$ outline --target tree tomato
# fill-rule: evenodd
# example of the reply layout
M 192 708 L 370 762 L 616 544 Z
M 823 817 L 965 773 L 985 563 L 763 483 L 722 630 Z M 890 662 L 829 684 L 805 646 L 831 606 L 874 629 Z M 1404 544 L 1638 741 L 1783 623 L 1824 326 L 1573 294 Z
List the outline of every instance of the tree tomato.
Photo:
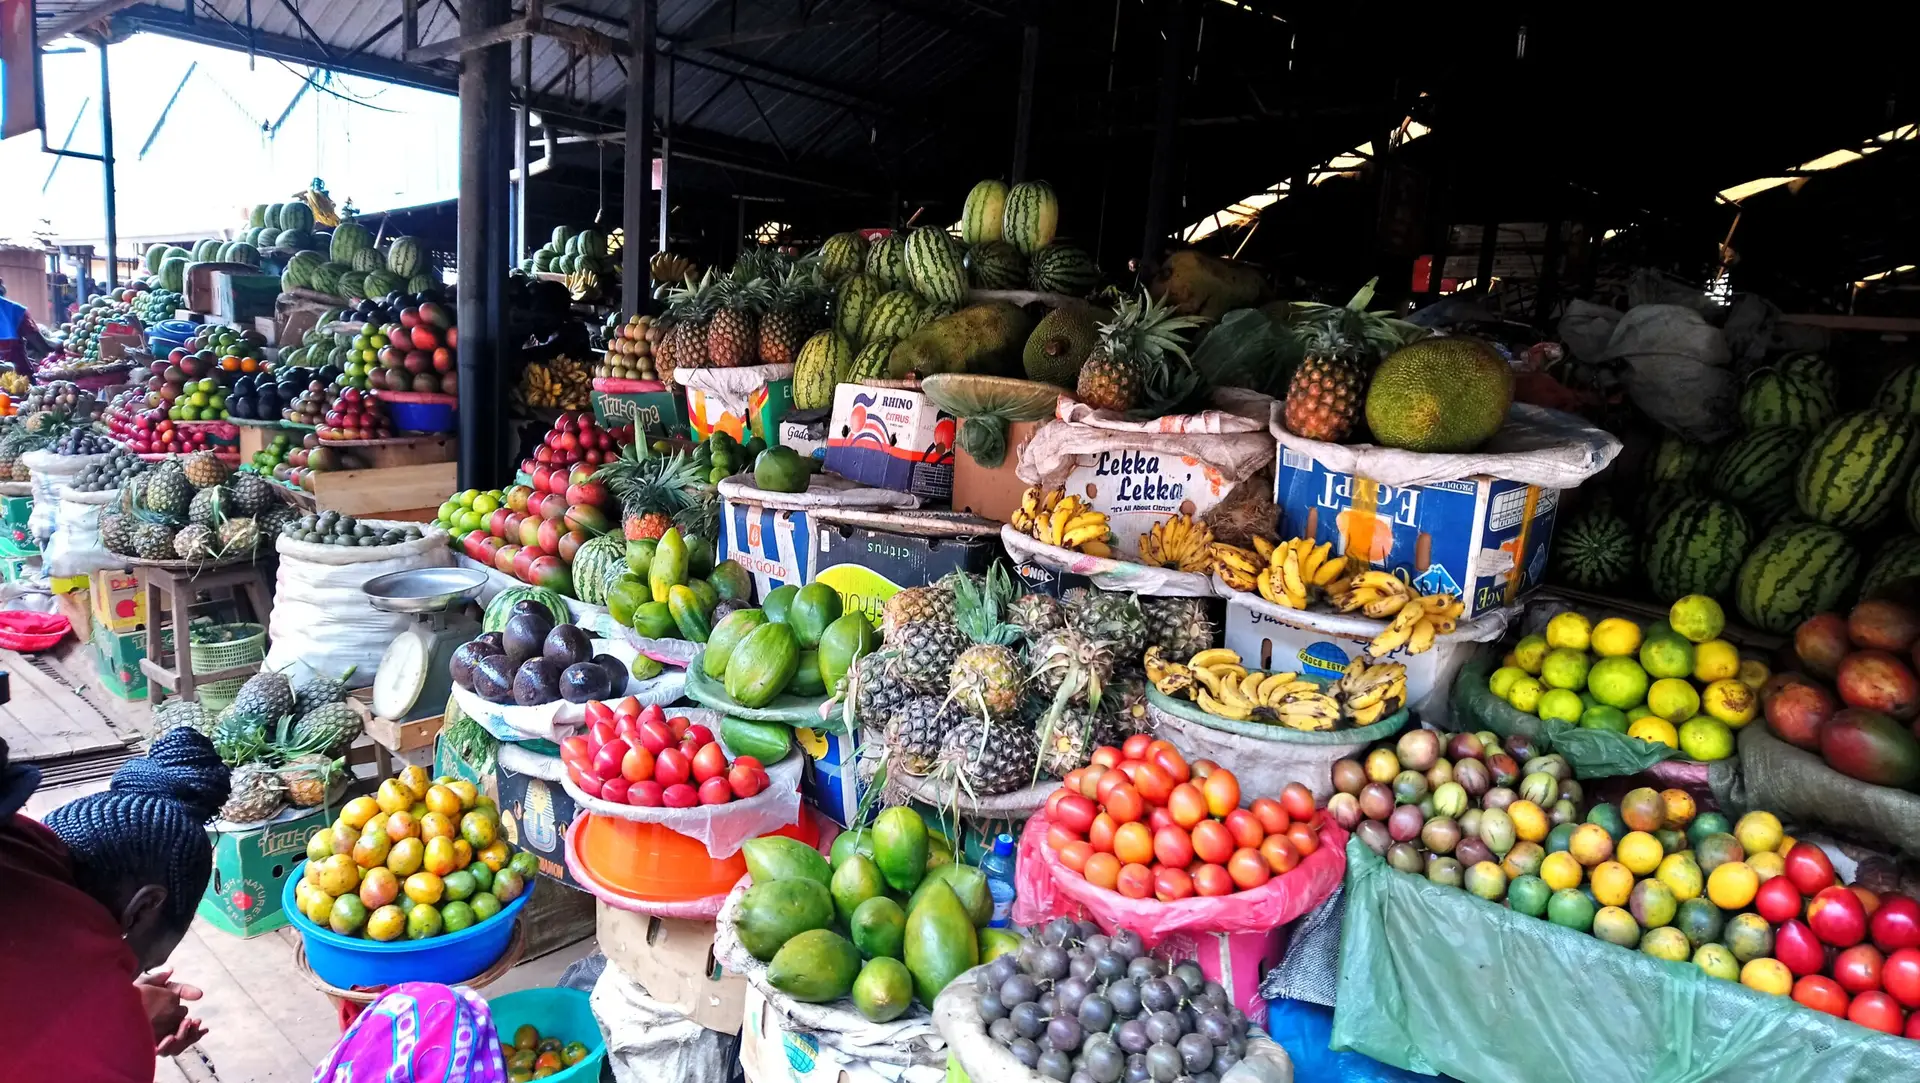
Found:
M 1903 948 L 1920 948 L 1920 903 L 1906 895 L 1890 893 L 1883 897 L 1879 908 L 1873 913 L 1870 924 L 1873 941 L 1882 951 L 1893 952 Z
M 1241 794 L 1237 779 L 1229 770 L 1221 769 L 1210 774 L 1202 784 L 1202 791 L 1206 799 L 1209 811 L 1214 817 L 1223 818 L 1230 812 L 1239 807 Z
M 1769 922 L 1778 924 L 1800 916 L 1804 900 L 1798 890 L 1786 876 L 1774 876 L 1760 885 L 1754 900 L 1754 906 L 1758 913 Z
M 623 777 L 617 777 L 607 780 L 602 784 L 600 798 L 606 801 L 625 804 L 630 784 L 629 780 Z
M 1088 861 L 1094 854 L 1092 847 L 1084 841 L 1072 841 L 1058 850 L 1059 859 L 1064 866 L 1083 875 Z
M 1257 849 L 1265 837 L 1267 833 L 1254 813 L 1245 809 L 1235 809 L 1225 817 L 1224 822 L 1235 841 L 1237 846 L 1242 848 Z
M 1846 1017 L 1851 1021 L 1868 1028 L 1895 1035 L 1902 1034 L 1905 1022 L 1905 1014 L 1894 998 L 1882 991 L 1875 990 L 1858 994 L 1849 1006 Z
M 1171 902 L 1191 897 L 1196 890 L 1192 877 L 1182 868 L 1167 867 L 1155 871 L 1153 879 L 1155 897 L 1163 902 Z
M 1113 843 L 1113 853 L 1125 864 L 1147 864 L 1154 860 L 1155 851 L 1153 835 L 1143 822 L 1122 823 L 1115 833 Z
M 1300 782 L 1290 782 L 1283 789 L 1280 801 L 1287 814 L 1294 820 L 1306 820 L 1311 818 L 1315 810 L 1315 802 L 1312 792 Z
M 620 774 L 629 783 L 652 779 L 656 757 L 643 746 L 636 745 L 628 749 L 621 761 Z
M 1191 838 L 1187 831 L 1177 826 L 1166 826 L 1153 834 L 1153 854 L 1163 865 L 1184 867 L 1194 859 L 1194 850 Z
M 1053 824 L 1048 827 L 1045 840 L 1048 848 L 1057 852 L 1069 843 L 1080 840 L 1083 836 L 1058 824 Z
M 1906 1008 L 1920 1010 L 1920 948 L 1909 947 L 1896 950 L 1887 957 L 1882 967 L 1881 978 L 1884 989 L 1897 1001 Z
M 1224 896 L 1234 892 L 1234 883 L 1229 873 L 1222 865 L 1209 863 L 1201 865 L 1192 875 L 1196 893 L 1203 896 Z
M 1111 768 L 1117 765 L 1123 757 L 1120 750 L 1110 745 L 1104 745 L 1095 749 L 1090 756 L 1090 764 L 1107 768 Z
M 1082 873 L 1089 883 L 1111 891 L 1115 888 L 1121 865 L 1117 858 L 1109 852 L 1095 852 L 1086 860 Z
M 1096 851 L 1111 853 L 1113 846 L 1113 839 L 1119 824 L 1109 815 L 1102 811 L 1095 819 L 1088 832 L 1088 841 Z
M 1115 889 L 1126 898 L 1143 899 L 1151 896 L 1153 889 L 1153 873 L 1145 864 L 1128 864 L 1121 867 Z
M 1287 831 L 1287 838 L 1302 858 L 1310 855 L 1318 849 L 1320 844 L 1317 832 L 1308 824 L 1295 822 Z
M 1272 875 L 1268 862 L 1256 849 L 1242 847 L 1232 854 L 1227 865 L 1228 873 L 1239 890 L 1251 890 L 1265 884 Z
M 1275 834 L 1267 837 L 1261 844 L 1259 850 L 1274 875 L 1281 875 L 1289 871 L 1299 863 L 1299 854 L 1285 834 Z
M 1134 734 L 1126 739 L 1120 747 L 1122 760 L 1142 760 L 1145 756 L 1148 748 L 1152 742 L 1153 738 L 1146 734 Z
M 1093 802 L 1077 794 L 1067 794 L 1058 802 L 1052 819 L 1076 833 L 1084 834 L 1091 826 L 1099 811 Z
M 1167 805 L 1168 811 L 1176 824 L 1189 829 L 1208 817 L 1208 807 L 1205 797 L 1199 788 L 1189 782 L 1178 785 L 1170 792 Z
M 1262 827 L 1268 835 L 1284 833 L 1292 822 L 1292 818 L 1280 802 L 1272 798 L 1262 797 L 1251 803 L 1250 810 L 1259 820 Z
M 1225 865 L 1236 848 L 1231 832 L 1219 820 L 1206 819 L 1194 825 L 1190 835 L 1194 853 L 1202 861 L 1210 864 Z
M 1203 780 L 1219 768 L 1217 764 L 1209 759 L 1199 759 L 1191 762 L 1190 767 L 1192 779 Z
M 1154 807 L 1149 809 L 1146 821 L 1150 829 L 1156 832 L 1166 827 L 1175 827 L 1179 826 L 1167 809 L 1163 807 Z
M 1884 958 L 1877 948 L 1865 944 L 1860 944 L 1840 952 L 1834 959 L 1831 969 L 1833 976 L 1845 990 L 1854 994 L 1881 989 Z
M 1809 842 L 1794 844 L 1783 856 L 1783 873 L 1804 896 L 1813 896 L 1835 883 L 1835 875 L 1830 860 L 1818 845 Z
M 1108 766 L 1097 764 L 1092 764 L 1082 770 L 1080 784 L 1077 789 L 1080 794 L 1091 799 L 1097 799 L 1099 795 L 1098 784 L 1110 770 Z
M 1179 752 L 1171 747 L 1153 750 L 1147 760 L 1166 773 L 1174 784 L 1188 781 L 1192 775 L 1190 766 Z
M 1793 986 L 1791 997 L 1803 1006 L 1845 1019 L 1849 1001 L 1848 993 L 1834 979 L 1819 975 L 1808 975 L 1799 978 Z
M 1111 788 L 1103 800 L 1101 807 L 1118 822 L 1123 824 L 1140 820 L 1144 814 L 1144 803 L 1139 793 L 1133 786 L 1124 783 Z
M 1174 784 L 1173 780 L 1162 769 L 1150 762 L 1143 762 L 1137 765 L 1133 775 L 1133 785 L 1145 802 L 1151 805 L 1164 805 Z

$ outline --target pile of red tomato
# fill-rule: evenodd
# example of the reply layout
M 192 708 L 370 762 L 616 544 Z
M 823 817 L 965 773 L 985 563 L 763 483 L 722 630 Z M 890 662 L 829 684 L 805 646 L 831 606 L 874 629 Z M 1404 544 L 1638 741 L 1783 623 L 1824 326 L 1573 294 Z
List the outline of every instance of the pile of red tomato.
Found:
M 1920 902 L 1899 893 L 1878 895 L 1864 888 L 1840 886 L 1827 856 L 1817 845 L 1796 843 L 1784 855 L 1782 873 L 1762 883 L 1753 901 L 1756 912 L 1776 926 L 1773 955 L 1795 978 L 1790 995 L 1801 1004 L 1889 1034 L 1920 1038 L 1920 951 Z
M 757 795 L 770 784 L 765 767 L 752 756 L 740 756 L 730 761 L 709 728 L 683 717 L 668 718 L 658 705 L 643 706 L 632 696 L 611 705 L 597 701 L 586 705 L 587 734 L 565 738 L 560 744 L 560 756 L 574 785 L 589 795 L 606 801 L 644 807 L 690 808 L 699 805 L 719 805 Z
M 1233 773 L 1205 759 L 1189 763 L 1170 742 L 1135 734 L 1119 748 L 1104 745 L 1093 752 L 1088 766 L 1071 771 L 1047 801 L 1047 843 L 1064 865 L 1095 885 L 1134 899 L 1156 898 L 1167 903 L 1195 896 L 1221 896 L 1254 889 L 1289 871 L 1318 848 L 1323 815 L 1306 786 L 1292 782 L 1277 799 L 1262 796 L 1243 809 L 1239 784 Z

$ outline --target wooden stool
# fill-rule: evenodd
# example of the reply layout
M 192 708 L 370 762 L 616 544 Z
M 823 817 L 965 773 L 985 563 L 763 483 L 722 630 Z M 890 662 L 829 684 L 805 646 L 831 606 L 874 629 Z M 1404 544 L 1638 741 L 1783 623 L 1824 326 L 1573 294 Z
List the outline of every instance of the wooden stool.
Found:
M 184 699 L 194 699 L 196 686 L 258 673 L 261 663 L 255 662 L 202 674 L 193 673 L 190 614 L 198 592 L 231 588 L 237 596 L 243 590 L 255 622 L 266 628 L 271 610 L 271 591 L 266 579 L 268 564 L 244 563 L 194 572 L 142 565 L 137 569 L 146 593 L 146 654 L 139 667 L 149 680 L 149 700 L 157 704 L 169 691 Z M 174 663 L 171 669 L 161 665 L 163 612 L 174 630 Z

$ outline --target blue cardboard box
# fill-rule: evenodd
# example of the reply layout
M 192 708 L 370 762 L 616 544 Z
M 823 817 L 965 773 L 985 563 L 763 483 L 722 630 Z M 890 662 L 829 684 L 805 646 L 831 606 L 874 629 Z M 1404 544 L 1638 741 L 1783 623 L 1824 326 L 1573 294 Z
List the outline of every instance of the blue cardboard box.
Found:
M 843 382 L 837 386 L 824 454 L 825 469 L 848 479 L 875 487 L 910 492 L 938 505 L 948 503 L 952 494 L 957 419 L 939 410 L 922 392 Z
M 802 586 L 812 581 L 817 568 L 818 538 L 816 529 L 804 510 L 783 510 L 748 501 L 728 500 L 723 501 L 717 547 L 717 561 L 734 560 L 753 576 L 757 598 L 764 598 L 769 591 L 786 584 Z
M 1282 537 L 1305 537 L 1334 542 L 1335 551 L 1359 556 L 1372 566 L 1401 573 L 1423 593 L 1453 593 L 1462 597 L 1468 619 L 1509 604 L 1544 580 L 1560 491 L 1484 476 L 1424 486 L 1392 486 L 1332 470 L 1306 452 L 1283 447 L 1276 479 L 1275 501 L 1280 510 Z
M 856 737 L 804 727 L 795 727 L 795 738 L 808 759 L 802 779 L 801 790 L 804 799 L 843 828 L 851 824 L 859 808 L 861 789 L 857 762 L 859 746 Z

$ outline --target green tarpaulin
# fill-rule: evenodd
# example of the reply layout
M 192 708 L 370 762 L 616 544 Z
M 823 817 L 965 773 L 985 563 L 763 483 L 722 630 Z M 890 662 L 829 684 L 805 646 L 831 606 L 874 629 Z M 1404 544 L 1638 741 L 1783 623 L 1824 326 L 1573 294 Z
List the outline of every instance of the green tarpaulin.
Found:
M 1488 680 L 1497 662 L 1484 656 L 1464 664 L 1456 679 L 1451 698 L 1454 727 L 1465 730 L 1486 729 L 1505 737 L 1519 732 L 1547 740 L 1552 751 L 1562 754 L 1579 778 L 1607 777 L 1636 774 L 1659 762 L 1678 756 L 1677 750 L 1607 730 L 1584 728 L 1555 720 L 1545 720 L 1515 708 L 1489 690 Z

